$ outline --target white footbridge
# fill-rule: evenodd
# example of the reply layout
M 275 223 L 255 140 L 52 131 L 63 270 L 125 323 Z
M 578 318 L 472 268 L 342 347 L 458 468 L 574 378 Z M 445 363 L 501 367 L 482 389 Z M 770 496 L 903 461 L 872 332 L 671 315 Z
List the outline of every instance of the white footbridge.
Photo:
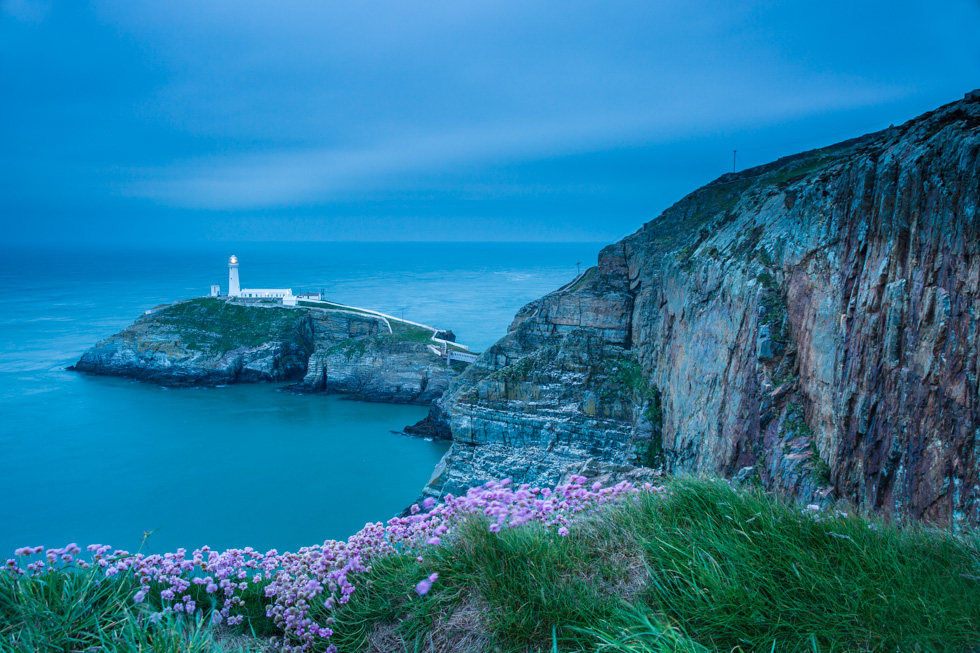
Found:
M 480 355 L 465 351 L 459 351 L 451 349 L 445 344 L 443 344 L 442 356 L 445 357 L 447 364 L 451 364 L 452 361 L 459 361 L 469 363 L 475 362 Z

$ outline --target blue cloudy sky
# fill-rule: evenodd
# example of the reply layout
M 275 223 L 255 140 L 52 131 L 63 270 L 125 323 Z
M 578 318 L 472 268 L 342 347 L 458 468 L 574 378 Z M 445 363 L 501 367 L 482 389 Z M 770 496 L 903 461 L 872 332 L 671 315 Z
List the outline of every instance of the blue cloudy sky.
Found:
M 0 0 L 0 216 L 8 242 L 275 240 L 506 240 L 611 241 L 631 232 L 685 194 L 732 168 L 732 150 L 738 148 L 740 169 L 898 123 L 980 87 L 980 1 L 884 2 L 538 1 L 219 0 L 111 1 Z

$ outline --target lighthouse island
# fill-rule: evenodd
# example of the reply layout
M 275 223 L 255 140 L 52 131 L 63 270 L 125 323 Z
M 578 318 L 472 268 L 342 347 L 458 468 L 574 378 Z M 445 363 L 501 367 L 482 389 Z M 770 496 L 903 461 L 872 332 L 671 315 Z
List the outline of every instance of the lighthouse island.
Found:
M 369 401 L 428 405 L 440 397 L 453 379 L 480 356 L 458 342 L 453 331 L 400 318 L 371 309 L 326 301 L 318 291 L 294 294 L 291 288 L 242 288 L 240 278 L 240 259 L 232 254 L 228 260 L 228 289 L 223 295 L 219 284 L 211 284 L 209 295 L 170 303 L 146 311 L 132 326 L 92 346 L 71 369 L 89 374 L 123 376 L 166 386 L 219 386 L 233 383 L 288 382 L 293 390 L 314 393 L 338 393 Z

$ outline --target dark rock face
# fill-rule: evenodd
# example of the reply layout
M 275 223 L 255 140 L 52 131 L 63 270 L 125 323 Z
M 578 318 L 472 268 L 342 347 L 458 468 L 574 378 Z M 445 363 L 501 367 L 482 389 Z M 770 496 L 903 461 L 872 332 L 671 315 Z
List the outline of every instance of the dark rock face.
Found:
M 889 130 L 719 179 L 688 196 L 634 234 L 601 252 L 598 265 L 572 284 L 523 308 L 505 336 L 455 381 L 430 414 L 429 429 L 451 434 L 455 443 L 427 489 L 429 493 L 453 492 L 489 476 L 512 476 L 519 482 L 554 483 L 571 459 L 589 457 L 607 465 L 661 464 L 666 472 L 709 472 L 750 479 L 811 501 L 834 495 L 889 515 L 945 524 L 980 524 L 980 416 L 978 412 L 978 312 L 980 308 L 980 95 L 976 94 Z M 633 385 L 611 382 L 617 373 L 602 367 L 610 361 L 636 361 Z
M 296 381 L 295 388 L 306 391 L 344 393 L 369 401 L 428 404 L 441 395 L 457 372 L 442 361 L 436 347 L 392 336 L 385 320 L 358 312 L 244 304 L 217 299 L 203 298 L 177 303 L 151 311 L 122 332 L 98 343 L 84 354 L 74 369 L 86 373 L 124 376 L 169 386 L 218 385 L 243 382 Z

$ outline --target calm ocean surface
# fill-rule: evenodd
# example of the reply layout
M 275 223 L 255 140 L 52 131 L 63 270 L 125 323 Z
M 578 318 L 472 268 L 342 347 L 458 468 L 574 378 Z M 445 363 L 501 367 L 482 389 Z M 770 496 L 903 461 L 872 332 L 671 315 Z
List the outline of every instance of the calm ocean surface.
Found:
M 206 294 L 212 282 L 227 288 L 227 257 L 239 255 L 242 286 L 324 290 L 327 298 L 454 330 L 459 340 L 479 352 L 503 335 L 515 312 L 524 304 L 574 278 L 577 262 L 591 266 L 603 244 L 460 244 L 370 243 L 221 244 L 175 250 L 148 245 L 144 248 L 0 248 L 0 561 L 20 546 L 101 543 L 136 551 L 145 531 L 154 531 L 142 550 L 157 552 L 202 546 L 292 550 L 330 538 L 344 539 L 369 521 L 384 521 L 414 500 L 448 445 L 391 433 L 425 416 L 425 408 L 360 403 L 333 397 L 292 395 L 271 384 L 207 389 L 168 389 L 123 379 L 88 377 L 65 371 L 91 344 L 128 326 L 143 311 L 159 304 Z

